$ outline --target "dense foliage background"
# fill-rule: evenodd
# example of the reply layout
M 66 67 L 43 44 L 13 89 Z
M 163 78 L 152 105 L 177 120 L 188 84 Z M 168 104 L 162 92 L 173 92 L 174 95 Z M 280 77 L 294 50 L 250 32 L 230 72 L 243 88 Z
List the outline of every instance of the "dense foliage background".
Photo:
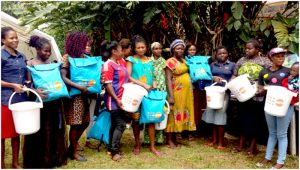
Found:
M 269 16 L 262 16 L 258 15 L 267 2 L 260 1 L 256 2 L 236 1 L 232 2 L 226 1 L 218 1 L 166 2 L 124 1 L 120 2 L 86 1 L 74 1 L 66 2 L 50 1 L 46 2 L 40 1 L 39 2 L 9 1 L 11 2 L 1 1 L 1 10 L 17 18 L 21 19 L 23 25 L 31 25 L 32 30 L 42 25 L 47 25 L 41 29 L 55 38 L 62 53 L 64 52 L 64 40 L 68 32 L 73 31 L 87 31 L 93 40 L 93 51 L 95 55 L 100 55 L 100 44 L 102 40 L 119 40 L 122 38 L 130 38 L 136 34 L 140 34 L 145 37 L 148 43 L 155 41 L 160 41 L 166 48 L 176 38 L 181 38 L 188 42 L 196 44 L 200 55 L 214 55 L 214 49 L 220 45 L 224 45 L 228 47 L 230 52 L 231 60 L 235 61 L 239 58 L 243 56 L 245 42 L 251 38 L 255 38 L 262 39 L 264 43 L 264 54 L 271 48 L 277 45 L 288 49 L 292 52 L 298 54 L 299 38 L 299 1 L 289 1 L 282 12 Z

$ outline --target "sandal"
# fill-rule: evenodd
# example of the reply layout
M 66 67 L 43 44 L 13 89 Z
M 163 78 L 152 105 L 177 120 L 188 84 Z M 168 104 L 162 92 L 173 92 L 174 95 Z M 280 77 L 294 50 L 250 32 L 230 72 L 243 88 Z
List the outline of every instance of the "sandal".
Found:
M 253 153 L 249 151 L 247 153 L 248 157 L 253 158 L 255 156 L 254 153 Z
M 205 144 L 210 147 L 212 147 L 217 143 L 212 142 L 210 143 Z
M 264 159 L 263 161 L 256 163 L 257 168 L 258 167 L 261 167 L 271 162 L 271 160 Z
M 160 152 L 156 150 L 150 150 L 150 152 L 152 152 L 155 156 L 160 157 L 162 156 L 161 152 Z
M 114 154 L 116 155 L 112 156 L 112 160 L 116 161 L 120 161 L 122 158 L 123 157 L 119 154 Z

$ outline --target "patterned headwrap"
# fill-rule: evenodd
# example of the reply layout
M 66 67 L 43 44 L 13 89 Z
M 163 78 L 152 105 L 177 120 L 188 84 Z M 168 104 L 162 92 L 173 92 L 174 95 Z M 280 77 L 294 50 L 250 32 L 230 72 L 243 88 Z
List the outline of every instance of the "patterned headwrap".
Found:
M 171 55 L 174 53 L 172 52 L 175 47 L 179 45 L 183 45 L 184 49 L 186 46 L 183 40 L 179 39 L 176 39 L 171 43 L 170 48 L 170 55 Z
M 158 42 L 153 42 L 151 45 L 151 52 L 156 45 L 160 45 L 160 46 L 162 45 Z

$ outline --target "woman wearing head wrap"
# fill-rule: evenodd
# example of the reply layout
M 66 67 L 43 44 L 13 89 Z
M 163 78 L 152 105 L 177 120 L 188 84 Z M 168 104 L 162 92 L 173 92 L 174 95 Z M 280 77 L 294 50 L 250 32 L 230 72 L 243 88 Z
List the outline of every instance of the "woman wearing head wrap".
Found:
M 171 111 L 168 118 L 167 128 L 164 130 L 169 134 L 167 135 L 169 147 L 174 148 L 176 147 L 176 142 L 172 140 L 172 133 L 177 132 L 175 133 L 181 132 L 185 130 L 190 131 L 195 131 L 196 129 L 194 118 L 194 111 L 193 98 L 192 85 L 190 77 L 188 71 L 188 67 L 184 58 L 184 53 L 185 43 L 180 39 L 176 39 L 171 43 L 170 48 L 170 53 L 172 57 L 166 61 L 166 68 L 165 66 L 168 95 L 168 101 L 171 106 Z
M 153 42 L 151 45 L 152 57 L 151 55 L 150 59 L 153 63 L 154 71 L 154 78 L 157 86 L 157 90 L 162 91 L 166 91 L 165 70 L 164 72 L 164 69 L 166 60 L 161 56 L 162 52 L 162 45 L 158 42 Z M 159 144 L 162 144 L 163 142 L 163 131 L 156 131 L 155 142 Z M 146 127 L 144 130 L 144 138 L 143 143 L 146 144 L 150 144 L 149 136 L 148 135 Z

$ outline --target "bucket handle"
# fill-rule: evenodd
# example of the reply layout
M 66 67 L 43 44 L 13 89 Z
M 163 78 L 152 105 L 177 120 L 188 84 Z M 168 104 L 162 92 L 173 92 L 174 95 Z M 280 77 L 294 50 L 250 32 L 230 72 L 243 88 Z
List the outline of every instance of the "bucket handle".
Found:
M 170 106 L 168 101 L 166 99 L 165 101 L 167 105 L 167 114 L 171 113 L 170 112 Z
M 227 81 L 226 80 L 222 80 L 220 81 L 225 82 L 225 86 L 223 87 L 226 87 L 227 83 Z M 212 86 L 213 86 L 217 84 L 218 83 L 220 82 L 216 82 L 211 85 Z
M 25 87 L 22 89 L 25 91 L 29 91 L 35 94 L 38 98 L 40 102 L 39 104 L 39 108 L 43 108 L 43 103 L 41 97 L 33 90 L 29 88 Z M 10 109 L 11 104 L 11 101 L 13 97 L 16 93 L 17 92 L 14 92 L 9 99 L 8 106 L 10 110 L 11 108 Z

